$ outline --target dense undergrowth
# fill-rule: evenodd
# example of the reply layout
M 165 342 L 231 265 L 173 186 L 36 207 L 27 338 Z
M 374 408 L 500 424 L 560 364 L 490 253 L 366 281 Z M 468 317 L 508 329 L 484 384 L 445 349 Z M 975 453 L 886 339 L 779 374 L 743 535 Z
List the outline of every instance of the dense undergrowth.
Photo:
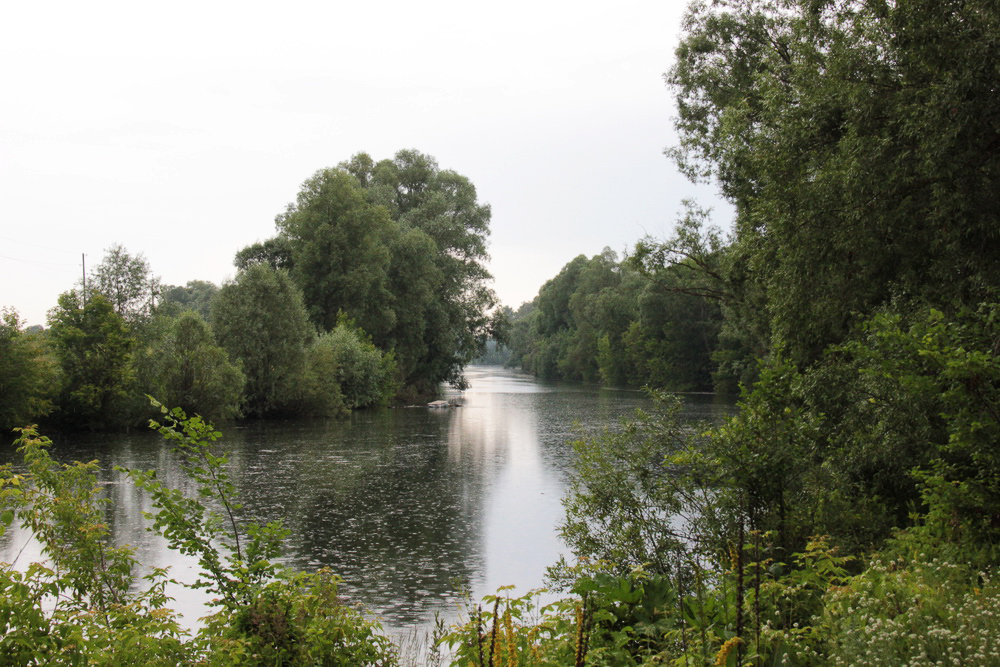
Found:
M 999 665 L 1000 591 L 995 572 L 1000 554 L 1000 473 L 996 445 L 1000 438 L 1000 305 L 985 303 L 949 317 L 936 310 L 873 316 L 844 343 L 830 346 L 820 362 L 802 370 L 775 355 L 760 367 L 760 380 L 744 391 L 738 414 L 719 425 L 694 428 L 680 420 L 676 398 L 654 394 L 654 408 L 604 435 L 578 442 L 561 533 L 581 564 L 551 568 L 551 583 L 573 595 L 545 607 L 538 592 L 515 598 L 503 591 L 447 636 L 464 665 L 632 665 Z
M 502 590 L 469 609 L 468 619 L 438 634 L 439 645 L 425 660 L 463 665 L 939 665 L 991 665 L 1000 661 L 994 638 L 1000 630 L 1000 587 L 995 580 L 998 546 L 1000 362 L 996 361 L 1000 304 L 984 304 L 948 319 L 938 311 L 872 318 L 849 342 L 829 347 L 824 362 L 802 370 L 774 356 L 742 398 L 738 414 L 719 425 L 694 428 L 680 419 L 677 398 L 655 393 L 652 408 L 602 436 L 578 441 L 561 533 L 579 561 L 550 568 L 550 587 L 566 597 L 550 604 L 551 592 Z M 170 573 L 156 569 L 137 587 L 133 551 L 111 545 L 94 462 L 62 465 L 50 458 L 48 440 L 27 427 L 16 441 L 25 463 L 22 473 L 4 467 L 0 480 L 3 526 L 19 520 L 44 546 L 45 563 L 5 565 L 0 572 L 0 654 L 13 664 L 399 664 L 407 662 L 376 624 L 337 600 L 335 574 L 292 572 L 277 563 L 286 532 L 279 524 L 258 525 L 243 515 L 216 441 L 221 434 L 201 419 L 161 407 L 162 423 L 152 424 L 173 446 L 199 493 L 193 498 L 163 485 L 153 472 L 121 470 L 152 498 L 151 526 L 175 549 L 200 561 L 200 586 L 214 595 L 214 605 L 199 631 L 184 630 L 164 591 Z
M 503 590 L 472 611 L 468 620 L 443 637 L 455 651 L 457 665 L 791 665 L 1000 665 L 1000 649 L 993 640 L 1000 629 L 1000 587 L 989 573 L 948 559 L 942 554 L 948 551 L 920 530 L 901 533 L 892 545 L 872 556 L 858 574 L 851 574 L 852 559 L 818 538 L 784 564 L 769 558 L 754 560 L 756 547 L 750 547 L 726 569 L 692 568 L 689 580 L 637 570 L 623 575 L 605 571 L 603 564 L 589 565 L 571 587 L 576 596 L 542 606 L 540 590 L 516 597 Z

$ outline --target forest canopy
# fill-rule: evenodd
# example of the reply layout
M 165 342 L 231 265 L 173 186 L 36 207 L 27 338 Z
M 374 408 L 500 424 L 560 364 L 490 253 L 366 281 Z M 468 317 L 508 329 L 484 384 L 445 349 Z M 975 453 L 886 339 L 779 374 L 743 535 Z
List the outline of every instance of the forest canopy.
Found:
M 5 310 L 0 330 L 0 347 L 6 350 L 0 384 L 11 389 L 0 397 L 0 427 L 19 427 L 42 418 L 66 428 L 105 430 L 141 425 L 148 416 L 147 393 L 209 418 L 342 415 L 353 409 L 433 395 L 442 381 L 463 387 L 462 367 L 483 352 L 490 336 L 502 336 L 506 325 L 486 268 L 491 207 L 478 201 L 475 187 L 467 177 L 439 167 L 435 159 L 412 149 L 378 163 L 362 152 L 335 167 L 320 170 L 304 182 L 295 200 L 276 219 L 276 236 L 236 252 L 237 275 L 222 286 L 196 279 L 183 286 L 163 285 L 141 253 L 132 254 L 116 243 L 76 288 L 64 293 L 49 314 L 48 331 L 26 332 L 16 312 Z
M 541 375 L 671 388 L 704 387 L 709 373 L 718 389 L 732 390 L 756 377 L 756 360 L 779 350 L 801 368 L 819 361 L 828 345 L 844 342 L 867 319 L 884 310 L 905 313 L 935 308 L 950 315 L 995 298 L 1000 276 L 1000 212 L 996 195 L 1000 178 L 1000 73 L 994 55 L 1000 42 L 995 2 L 824 2 L 719 0 L 691 3 L 674 64 L 664 76 L 677 101 L 675 124 L 680 141 L 666 152 L 692 180 L 715 183 L 736 211 L 731 237 L 708 233 L 710 214 L 689 206 L 671 239 L 643 239 L 632 250 L 614 289 L 637 329 L 631 333 L 594 312 L 586 318 L 561 294 L 580 268 L 576 259 L 539 291 L 533 325 L 524 322 L 515 357 Z M 628 371 L 598 373 L 598 358 L 611 359 L 618 350 L 637 350 L 636 330 L 649 335 L 653 317 L 642 303 L 653 294 L 674 296 L 651 310 L 680 333 L 680 343 L 694 350 L 699 336 L 707 336 L 711 360 L 694 385 L 670 374 Z M 628 269 L 638 270 L 651 284 L 629 288 Z M 663 358 L 671 349 L 644 344 L 649 358 Z M 543 313 L 561 298 L 560 323 Z M 672 336 L 657 324 L 663 341 Z

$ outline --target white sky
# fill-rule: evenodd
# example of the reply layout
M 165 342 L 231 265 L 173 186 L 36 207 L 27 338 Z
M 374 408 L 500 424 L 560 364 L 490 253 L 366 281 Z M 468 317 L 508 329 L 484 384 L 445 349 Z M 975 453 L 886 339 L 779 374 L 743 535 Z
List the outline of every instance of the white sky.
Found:
M 273 221 L 311 174 L 364 150 L 377 160 L 414 147 L 472 180 L 481 201 L 492 204 L 491 268 L 499 298 L 516 309 L 577 254 L 594 255 L 607 246 L 620 252 L 645 234 L 668 235 L 685 196 L 715 207 L 717 225 L 729 226 L 730 212 L 709 187 L 696 188 L 679 175 L 661 150 L 673 144 L 672 101 L 661 77 L 672 63 L 684 2 L 624 0 L 614 3 L 512 1 L 490 5 L 465 1 L 383 2 L 285 1 L 280 3 L 179 1 L 169 3 L 39 0 L 0 4 L 0 306 L 14 306 L 29 324 L 44 324 L 46 311 L 81 277 L 81 252 L 92 268 L 114 242 L 143 255 L 167 285 L 198 279 L 219 283 L 233 275 L 232 257 L 239 248 L 274 235 Z

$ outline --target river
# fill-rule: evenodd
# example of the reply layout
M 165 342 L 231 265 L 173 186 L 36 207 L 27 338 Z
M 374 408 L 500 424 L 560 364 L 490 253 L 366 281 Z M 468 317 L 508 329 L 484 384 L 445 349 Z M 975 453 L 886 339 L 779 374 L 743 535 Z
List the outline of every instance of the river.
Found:
M 247 514 L 262 522 L 279 518 L 292 533 L 287 546 L 287 563 L 302 568 L 328 567 L 343 577 L 342 595 L 363 606 L 395 636 L 426 631 L 437 613 L 450 620 L 459 615 L 465 591 L 475 599 L 510 584 L 522 591 L 542 586 L 545 570 L 564 551 L 555 529 L 563 514 L 560 504 L 572 455 L 571 439 L 612 426 L 649 403 L 643 392 L 541 382 L 527 375 L 498 367 L 476 366 L 466 369 L 472 387 L 461 393 L 448 389 L 444 397 L 458 400 L 462 406 L 447 409 L 401 408 L 358 411 L 348 420 L 305 420 L 244 423 L 224 427 L 220 446 L 230 453 L 230 470 Z M 144 568 L 169 566 L 175 579 L 193 581 L 197 563 L 168 550 L 162 540 L 147 531 L 142 512 L 151 510 L 148 499 L 111 469 L 113 465 L 155 470 L 169 485 L 188 486 L 164 440 L 152 433 L 59 438 L 52 455 L 62 461 L 98 459 L 103 467 L 99 477 L 113 499 L 110 520 L 116 542 L 133 544 Z M 36 543 L 15 527 L 0 539 L 0 562 L 26 563 L 40 558 Z M 713 419 L 732 410 L 731 402 L 708 395 L 685 395 L 685 412 L 691 419 Z M 205 600 L 197 593 L 175 586 L 176 606 L 192 624 L 203 613 Z M 0 463 L 12 455 L 4 451 Z

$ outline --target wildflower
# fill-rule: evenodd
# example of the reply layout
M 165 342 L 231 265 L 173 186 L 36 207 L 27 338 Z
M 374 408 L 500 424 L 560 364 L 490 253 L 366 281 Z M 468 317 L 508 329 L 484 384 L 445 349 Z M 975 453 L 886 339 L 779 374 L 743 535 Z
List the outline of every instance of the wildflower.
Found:
M 723 644 L 717 654 L 715 662 L 715 667 L 723 667 L 726 665 L 729 655 L 734 648 L 741 643 L 741 638 L 737 636 L 734 636 Z

